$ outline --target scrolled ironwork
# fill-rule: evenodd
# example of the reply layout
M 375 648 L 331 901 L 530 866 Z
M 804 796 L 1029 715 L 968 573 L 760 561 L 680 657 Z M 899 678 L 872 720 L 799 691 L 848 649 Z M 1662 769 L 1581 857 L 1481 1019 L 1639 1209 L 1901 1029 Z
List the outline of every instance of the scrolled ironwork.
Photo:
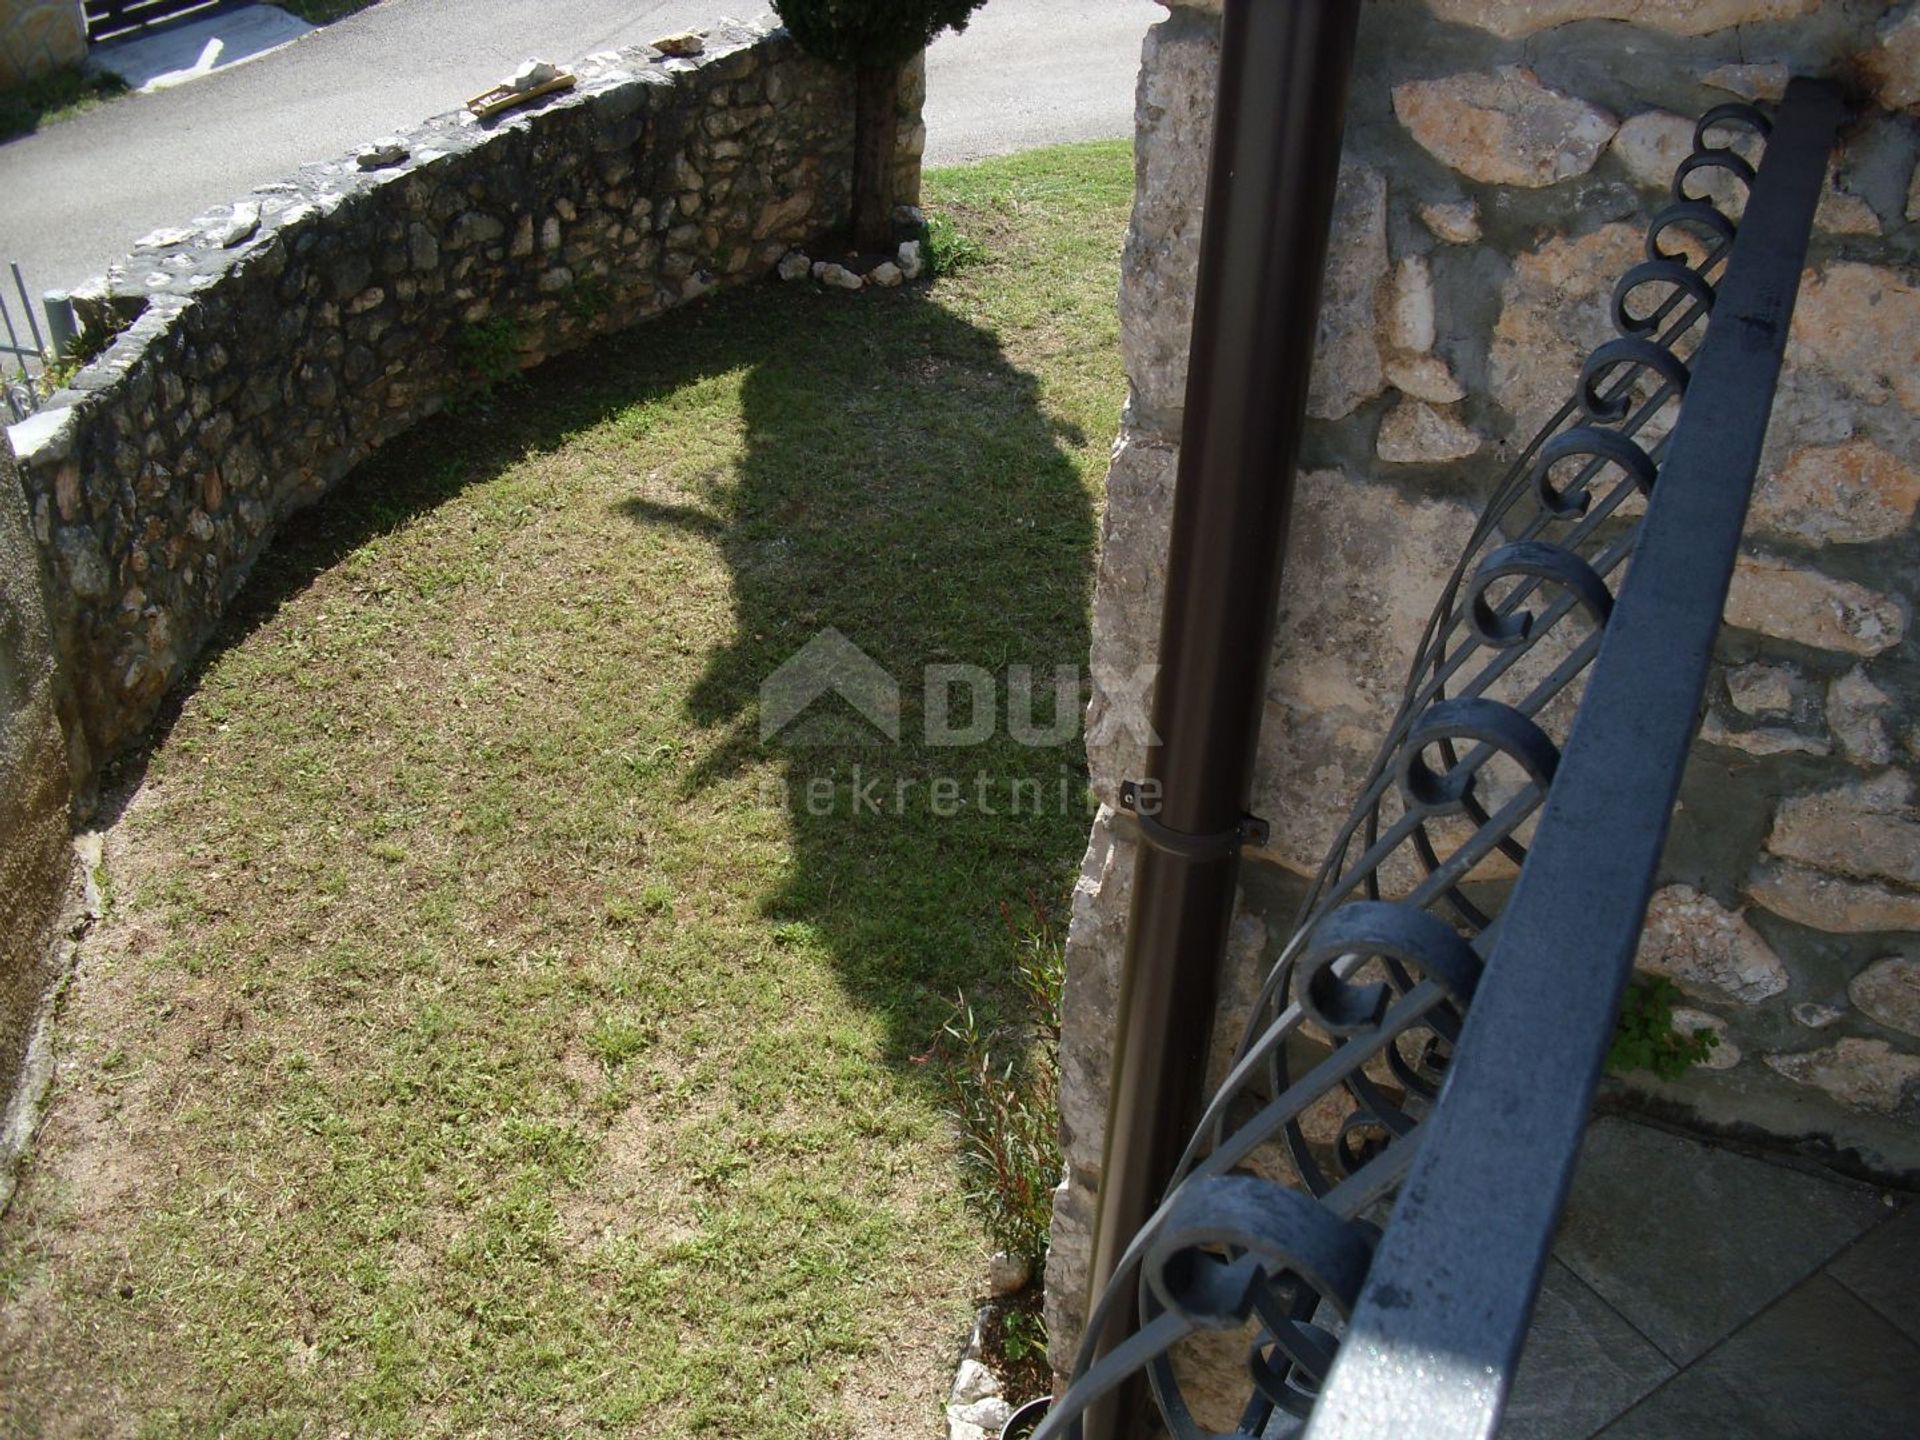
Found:
M 1757 171 L 1733 145 L 1766 144 L 1773 123 L 1760 108 L 1720 105 L 1702 114 L 1668 202 L 1649 221 L 1644 260 L 1622 275 L 1611 296 L 1615 338 L 1591 352 L 1574 393 L 1521 450 L 1493 488 L 1430 615 L 1382 742 L 1302 904 L 1290 938 L 1256 996 L 1226 1077 L 1207 1107 L 1160 1207 L 1123 1254 L 1112 1283 L 1095 1301 L 1071 1384 L 1037 1433 L 1037 1440 L 1077 1440 L 1086 1408 L 1144 1370 L 1170 1432 L 1182 1440 L 1219 1440 L 1195 1419 L 1174 1356 L 1196 1332 L 1259 1325 L 1247 1358 L 1246 1403 L 1233 1436 L 1282 1434 L 1275 1416 L 1306 1416 L 1338 1348 L 1337 1333 L 1374 1253 L 1368 1213 L 1391 1196 L 1409 1169 L 1450 1067 L 1534 822 L 1555 782 L 1571 716 L 1615 610 L 1614 589 L 1658 480 L 1671 432 L 1653 423 L 1688 391 L 1691 363 L 1740 225 L 1715 196 L 1689 194 L 1690 177 L 1728 173 L 1751 192 Z M 1138 1306 L 1139 1330 L 1095 1361 L 1096 1338 L 1130 1294 Z

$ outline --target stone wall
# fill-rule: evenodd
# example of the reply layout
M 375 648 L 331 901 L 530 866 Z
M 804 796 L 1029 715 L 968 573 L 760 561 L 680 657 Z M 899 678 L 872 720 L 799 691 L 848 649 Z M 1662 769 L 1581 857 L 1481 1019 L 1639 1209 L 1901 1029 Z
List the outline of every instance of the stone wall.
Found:
M 62 689 L 52 653 L 42 598 L 41 553 L 31 538 L 11 448 L 0 432 L 0 835 L 6 838 L 0 846 L 0 1108 L 25 1055 L 28 1040 L 53 971 L 52 929 L 65 896 L 71 864 L 69 844 L 69 780 L 59 718 Z M 10 1135 L 0 1133 L 0 1167 L 9 1159 Z
M 1920 1172 L 1920 823 L 1912 779 L 1920 753 L 1920 662 L 1911 622 L 1920 562 L 1912 528 L 1920 495 L 1920 224 L 1920 6 L 1783 0 L 1374 0 L 1364 12 L 1297 506 L 1253 803 L 1273 827 L 1269 847 L 1250 855 L 1223 987 L 1224 1040 L 1247 1003 L 1385 730 L 1427 615 L 1504 463 L 1571 392 L 1581 358 L 1610 332 L 1606 305 L 1706 107 L 1733 98 L 1777 98 L 1789 73 L 1840 76 L 1861 99 L 1822 205 L 1716 674 L 1640 962 L 1686 992 L 1681 1023 L 1720 1032 L 1710 1064 L 1669 1085 L 1638 1075 L 1612 1091 L 1700 1124 L 1759 1132 L 1879 1173 Z M 1138 93 L 1137 190 L 1119 301 L 1131 394 L 1110 472 L 1094 621 L 1089 757 L 1101 806 L 1075 897 L 1067 960 L 1062 1108 L 1067 1177 L 1057 1197 L 1047 1299 L 1057 1364 L 1068 1366 L 1079 1334 L 1134 837 L 1116 792 L 1145 762 L 1127 730 L 1099 723 L 1156 645 L 1218 43 L 1219 0 L 1179 0 L 1147 39 Z
M 81 0 L 0 0 L 0 91 L 10 89 L 46 73 L 80 63 L 87 54 L 87 44 Z
M 82 323 L 95 339 L 126 326 L 43 412 L 13 430 L 35 536 L 46 553 L 52 630 L 78 704 L 70 739 L 76 780 L 140 732 L 196 654 L 281 519 L 322 495 L 379 444 L 449 402 L 523 367 L 726 286 L 763 278 L 788 249 L 844 226 L 850 212 L 853 106 L 848 74 L 802 53 L 784 33 L 728 24 L 708 34 L 702 54 L 671 57 L 643 47 L 576 63 L 577 88 L 484 122 L 451 114 L 145 239 L 103 279 L 75 294 Z M 905 195 L 918 194 L 920 70 L 903 85 L 898 177 Z

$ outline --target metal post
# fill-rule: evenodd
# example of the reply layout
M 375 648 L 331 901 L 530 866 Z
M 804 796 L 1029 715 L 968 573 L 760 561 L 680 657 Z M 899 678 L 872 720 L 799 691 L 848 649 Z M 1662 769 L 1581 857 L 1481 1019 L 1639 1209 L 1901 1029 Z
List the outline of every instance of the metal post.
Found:
M 1359 7 L 1347 0 L 1227 0 L 1153 716 L 1161 744 L 1150 752 L 1145 784 L 1130 790 L 1141 831 L 1114 1043 L 1113 1076 L 1090 1275 L 1092 1297 L 1105 1290 L 1121 1254 L 1156 1206 L 1198 1113 L 1217 991 L 1217 973 L 1231 917 L 1307 393 Z M 1087 1411 L 1086 1440 L 1118 1440 L 1145 1410 L 1139 1382 Z M 1131 1333 L 1135 1317 L 1123 1307 L 1098 1339 L 1103 1354 Z
M 48 325 L 48 342 L 54 354 L 64 356 L 70 352 L 78 338 L 78 330 L 71 300 L 67 291 L 49 290 L 43 293 L 42 302 Z

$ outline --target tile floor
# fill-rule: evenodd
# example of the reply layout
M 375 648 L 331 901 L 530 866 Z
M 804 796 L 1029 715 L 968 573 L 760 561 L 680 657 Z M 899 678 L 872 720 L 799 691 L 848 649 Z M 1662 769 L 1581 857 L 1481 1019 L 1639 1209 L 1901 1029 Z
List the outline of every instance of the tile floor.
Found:
M 1593 1125 L 1500 1435 L 1516 1440 L 1920 1440 L 1920 1204 L 1824 1174 L 1791 1168 L 1613 1117 Z

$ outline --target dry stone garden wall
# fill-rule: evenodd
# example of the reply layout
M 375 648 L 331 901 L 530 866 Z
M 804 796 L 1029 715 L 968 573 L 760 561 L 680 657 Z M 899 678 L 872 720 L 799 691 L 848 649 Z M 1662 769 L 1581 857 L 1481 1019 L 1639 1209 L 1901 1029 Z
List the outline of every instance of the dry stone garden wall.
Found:
M 577 87 L 487 122 L 450 114 L 141 241 L 129 257 L 74 297 L 81 322 L 97 340 L 125 326 L 49 406 L 13 432 L 34 535 L 45 554 L 53 635 L 76 694 L 79 722 L 70 735 L 77 779 L 146 726 L 285 515 L 321 496 L 383 441 L 460 396 L 600 334 L 627 327 L 721 287 L 765 278 L 788 250 L 844 225 L 850 210 L 854 112 L 848 74 L 802 53 L 785 33 L 729 24 L 708 34 L 700 54 L 670 56 L 643 47 L 576 63 Z M 917 68 L 902 87 L 898 161 L 903 199 L 917 197 L 923 79 Z
M 97 353 L 39 413 L 0 438 L 0 1096 L 11 1089 L 51 965 L 49 939 L 67 885 L 70 801 L 86 812 L 98 765 L 138 736 L 199 651 L 281 520 L 320 497 L 383 442 L 444 406 L 550 356 L 728 286 L 765 279 L 788 251 L 845 227 L 852 196 L 853 100 L 848 74 L 802 53 L 783 31 L 726 23 L 694 44 L 600 54 L 573 65 L 577 86 L 486 122 L 448 115 L 151 236 L 73 298 L 85 341 Z M 897 198 L 918 199 L 924 70 L 916 63 L 902 80 L 896 151 Z
M 1259 756 L 1253 809 L 1272 823 L 1271 844 L 1249 856 L 1223 987 L 1222 1037 L 1230 1041 L 1387 724 L 1427 615 L 1497 473 L 1572 390 L 1581 357 L 1611 333 L 1606 305 L 1706 107 L 1733 98 L 1778 98 L 1790 73 L 1839 76 L 1861 100 L 1821 208 L 1715 679 L 1639 962 L 1685 992 L 1680 1022 L 1721 1036 L 1710 1063 L 1672 1084 L 1634 1075 L 1630 1097 L 1701 1124 L 1764 1133 L 1881 1173 L 1920 1172 L 1920 822 L 1912 781 L 1920 758 L 1920 654 L 1914 635 L 1920 457 L 1920 5 L 1776 0 L 1376 0 L 1364 9 L 1295 521 Z M 1156 646 L 1218 49 L 1219 0 L 1177 0 L 1147 39 L 1137 97 L 1137 193 L 1119 300 L 1130 397 L 1110 471 L 1094 620 L 1088 756 L 1101 805 L 1075 896 L 1067 960 L 1062 1100 L 1067 1175 L 1057 1199 L 1047 1297 L 1056 1364 L 1069 1366 L 1080 1328 L 1134 840 L 1117 788 L 1145 766 L 1130 730 L 1100 723 Z

